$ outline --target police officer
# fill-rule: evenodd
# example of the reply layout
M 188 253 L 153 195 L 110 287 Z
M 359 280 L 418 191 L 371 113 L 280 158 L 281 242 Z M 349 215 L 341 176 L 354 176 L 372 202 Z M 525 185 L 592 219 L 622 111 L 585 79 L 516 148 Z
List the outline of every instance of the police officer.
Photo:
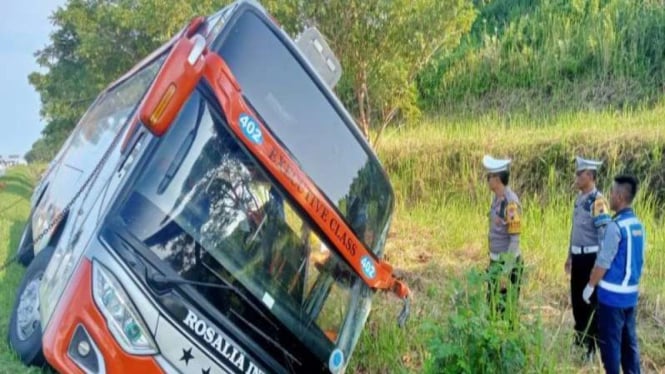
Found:
M 606 372 L 610 374 L 618 374 L 621 366 L 624 373 L 640 373 L 640 360 L 636 329 L 636 310 L 638 299 L 638 287 L 643 267 L 645 247 L 645 231 L 643 225 L 636 216 L 631 206 L 633 200 L 637 192 L 638 182 L 633 176 L 616 176 L 610 195 L 610 207 L 615 213 L 612 222 L 607 226 L 602 245 L 583 295 L 585 302 L 589 303 L 597 285 L 598 307 L 597 311 L 598 333 L 601 356 Z
M 599 250 L 605 225 L 611 220 L 606 200 L 596 188 L 597 170 L 603 162 L 576 157 L 576 172 L 575 185 L 579 189 L 579 193 L 575 201 L 568 255 L 565 265 L 566 272 L 570 274 L 570 293 L 575 323 L 575 343 L 585 349 L 582 356 L 587 361 L 591 361 L 595 353 L 596 324 L 593 317 L 596 303 L 595 296 L 588 305 L 582 298 L 582 294 L 592 270 Z
M 489 212 L 489 232 L 488 236 L 490 264 L 488 269 L 490 278 L 489 285 L 489 298 L 491 306 L 498 312 L 504 312 L 509 294 L 516 303 L 518 297 L 522 272 L 522 262 L 519 243 L 521 226 L 521 208 L 518 197 L 508 185 L 510 175 L 509 170 L 510 159 L 496 159 L 486 154 L 483 159 L 483 165 L 487 172 L 487 180 L 490 190 L 494 193 Z M 509 292 L 508 282 L 515 287 Z

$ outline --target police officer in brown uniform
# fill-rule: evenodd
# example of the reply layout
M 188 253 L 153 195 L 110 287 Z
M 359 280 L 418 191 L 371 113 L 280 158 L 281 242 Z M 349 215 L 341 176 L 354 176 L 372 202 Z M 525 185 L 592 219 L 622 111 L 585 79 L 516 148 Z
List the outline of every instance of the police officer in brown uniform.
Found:
M 488 269 L 490 277 L 489 288 L 491 304 L 500 312 L 504 311 L 508 294 L 508 282 L 511 283 L 513 292 L 510 292 L 516 302 L 518 297 L 522 272 L 522 262 L 520 249 L 521 207 L 518 197 L 508 185 L 509 179 L 509 169 L 510 159 L 496 159 L 487 155 L 483 159 L 483 165 L 487 172 L 487 181 L 490 189 L 494 195 L 491 204 L 489 214 L 489 232 L 488 236 L 490 264 Z
M 575 344 L 584 349 L 583 358 L 587 361 L 592 360 L 596 349 L 596 326 L 594 312 L 597 303 L 595 293 L 592 297 L 591 303 L 587 304 L 583 299 L 582 295 L 594 265 L 602 240 L 605 225 L 611 221 L 608 204 L 606 200 L 596 188 L 596 173 L 602 162 L 577 157 L 575 185 L 580 191 L 575 201 L 568 255 L 565 265 L 565 271 L 570 274 L 570 293 L 575 323 Z

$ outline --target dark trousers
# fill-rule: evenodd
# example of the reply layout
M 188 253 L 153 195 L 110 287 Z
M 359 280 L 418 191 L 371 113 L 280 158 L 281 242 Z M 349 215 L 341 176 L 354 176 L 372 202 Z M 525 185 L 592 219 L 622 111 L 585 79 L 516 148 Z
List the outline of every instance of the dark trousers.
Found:
M 636 307 L 624 308 L 618 308 L 612 307 L 599 303 L 597 320 L 599 332 L 599 343 L 602 360 L 607 374 L 618 374 L 621 367 L 624 374 L 640 374 L 640 363 L 639 350 L 636 331 Z
M 575 331 L 576 335 L 575 340 L 576 344 L 583 345 L 587 348 L 587 352 L 595 352 L 597 329 L 594 310 L 596 309 L 597 302 L 596 291 L 591 295 L 591 303 L 587 304 L 583 299 L 583 292 L 587 284 L 596 259 L 596 253 L 591 254 L 584 254 L 572 255 L 572 260 L 570 284 L 571 299 L 573 314 L 575 322 Z
M 487 271 L 489 276 L 488 289 L 488 300 L 493 312 L 503 315 L 506 311 L 508 304 L 513 306 L 510 310 L 516 313 L 516 308 L 521 286 L 521 280 L 523 273 L 523 262 L 520 256 L 518 256 L 510 273 L 510 286 L 501 287 L 500 281 L 503 276 L 504 267 L 505 265 L 503 261 L 495 261 L 491 260 Z

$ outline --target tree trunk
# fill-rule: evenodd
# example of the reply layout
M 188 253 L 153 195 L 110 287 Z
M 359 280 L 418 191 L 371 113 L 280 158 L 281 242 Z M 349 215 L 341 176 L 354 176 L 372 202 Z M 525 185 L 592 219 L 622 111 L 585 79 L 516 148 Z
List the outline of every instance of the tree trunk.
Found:
M 383 118 L 383 122 L 376 135 L 373 142 L 372 143 L 374 149 L 378 151 L 379 145 L 379 141 L 383 132 L 388 125 L 389 124 L 390 124 L 398 112 L 398 109 L 399 108 L 395 107 Z
M 369 141 L 369 134 L 370 118 L 371 114 L 370 111 L 370 107 L 366 82 L 366 72 L 364 68 L 360 70 L 357 82 L 358 85 L 356 89 L 356 96 L 358 103 L 358 107 L 360 119 L 360 129 L 366 139 Z

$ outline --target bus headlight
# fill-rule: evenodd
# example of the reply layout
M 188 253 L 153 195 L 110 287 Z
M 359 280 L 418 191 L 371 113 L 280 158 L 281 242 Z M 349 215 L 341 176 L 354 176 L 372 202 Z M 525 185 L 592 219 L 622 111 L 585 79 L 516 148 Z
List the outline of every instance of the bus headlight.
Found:
M 93 296 L 96 304 L 106 319 L 109 329 L 117 341 L 127 353 L 138 355 L 149 355 L 157 353 L 156 346 L 146 326 L 129 297 L 115 277 L 99 263 L 93 261 Z

